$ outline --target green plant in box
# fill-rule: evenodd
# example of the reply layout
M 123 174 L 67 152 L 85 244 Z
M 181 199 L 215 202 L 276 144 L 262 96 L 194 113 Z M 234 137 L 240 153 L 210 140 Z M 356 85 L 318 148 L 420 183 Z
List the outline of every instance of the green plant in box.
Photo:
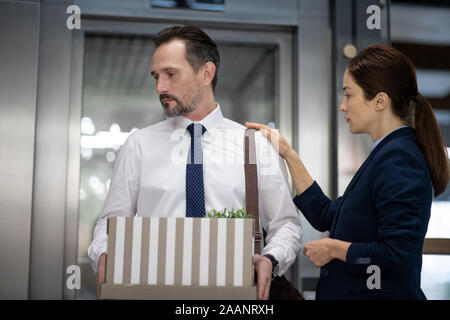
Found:
M 210 212 L 207 213 L 207 217 L 210 218 L 252 218 L 251 214 L 247 214 L 245 208 L 240 209 L 236 211 L 235 212 L 235 208 L 232 208 L 228 211 L 226 207 L 223 211 L 218 211 L 214 209 Z

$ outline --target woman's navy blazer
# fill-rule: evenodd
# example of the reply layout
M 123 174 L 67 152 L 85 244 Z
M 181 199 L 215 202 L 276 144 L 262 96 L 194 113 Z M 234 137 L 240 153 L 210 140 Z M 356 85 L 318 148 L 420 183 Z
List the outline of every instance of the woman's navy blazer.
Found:
M 316 293 L 317 299 L 427 299 L 420 287 L 423 243 L 429 221 L 432 198 L 432 187 L 428 167 L 415 138 L 414 130 L 409 126 L 392 132 L 383 139 L 370 154 L 355 175 L 342 196 L 333 202 L 324 194 L 316 182 L 300 195 L 294 197 L 294 202 L 314 228 L 322 232 L 330 230 L 330 238 L 351 242 L 346 257 L 346 262 L 335 259 L 322 267 Z M 379 288 L 373 288 L 379 275 Z

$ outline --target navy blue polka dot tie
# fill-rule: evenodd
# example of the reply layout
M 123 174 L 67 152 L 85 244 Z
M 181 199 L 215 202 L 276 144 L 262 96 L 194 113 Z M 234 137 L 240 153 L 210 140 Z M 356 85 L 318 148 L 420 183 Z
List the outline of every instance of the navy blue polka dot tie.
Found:
M 201 123 L 193 123 L 186 127 L 191 136 L 191 145 L 188 154 L 186 169 L 186 217 L 205 217 L 205 199 L 204 192 L 203 169 L 202 135 L 207 130 Z

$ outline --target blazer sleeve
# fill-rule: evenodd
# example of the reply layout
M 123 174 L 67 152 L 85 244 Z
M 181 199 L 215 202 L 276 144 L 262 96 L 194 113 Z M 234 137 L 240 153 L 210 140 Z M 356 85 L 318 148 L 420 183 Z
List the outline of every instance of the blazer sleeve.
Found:
M 429 217 L 429 211 L 425 208 L 431 205 L 432 194 L 431 183 L 428 172 L 419 156 L 413 152 L 404 148 L 392 148 L 381 154 L 376 163 L 377 170 L 373 176 L 372 192 L 371 196 L 377 213 L 377 241 L 360 243 L 355 242 L 350 245 L 346 257 L 346 262 L 350 267 L 350 272 L 365 273 L 368 265 L 378 265 L 382 273 L 401 272 L 410 264 L 417 264 L 421 254 Z
M 293 200 L 297 207 L 316 230 L 322 232 L 330 230 L 335 215 L 342 201 L 342 197 L 340 197 L 334 201 L 331 201 L 323 192 L 315 180 L 314 182 L 309 188 L 299 195 L 296 195 Z

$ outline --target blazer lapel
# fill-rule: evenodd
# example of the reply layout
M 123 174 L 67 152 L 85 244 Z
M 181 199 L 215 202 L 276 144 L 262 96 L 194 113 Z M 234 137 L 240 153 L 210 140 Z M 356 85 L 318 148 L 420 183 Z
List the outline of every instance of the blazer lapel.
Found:
M 343 204 L 348 194 L 354 187 L 359 179 L 361 175 L 365 170 L 370 162 L 370 161 L 372 157 L 369 156 L 358 170 L 352 179 L 345 191 L 343 195 L 343 198 L 334 218 L 331 229 L 330 230 L 330 236 L 331 238 L 334 233 L 335 229 L 340 213 L 342 204 Z
M 374 150 L 372 150 L 368 157 L 359 169 L 355 175 L 352 179 L 344 193 L 344 196 L 350 191 L 354 188 L 360 177 L 373 157 L 378 153 L 385 144 L 394 139 L 400 137 L 405 137 L 414 139 L 414 133 L 412 128 L 406 127 L 407 128 L 402 128 L 395 131 L 388 135 L 376 146 Z
M 353 189 L 359 179 L 361 175 L 365 170 L 370 162 L 370 161 L 372 157 L 369 156 L 364 162 L 358 170 L 347 187 L 345 191 L 343 196 L 345 197 L 348 193 L 350 191 Z
M 330 232 L 330 238 L 334 232 L 336 225 L 341 209 L 342 204 L 344 203 L 345 199 L 348 194 L 356 185 L 363 172 L 364 172 L 371 160 L 379 151 L 385 144 L 394 139 L 400 137 L 406 137 L 413 140 L 415 139 L 414 130 L 410 127 L 405 127 L 407 128 L 402 128 L 395 131 L 390 134 L 383 139 L 369 155 L 368 157 L 358 170 L 347 187 L 343 195 L 343 199 L 340 206 L 337 210 L 337 213 L 334 219 Z

